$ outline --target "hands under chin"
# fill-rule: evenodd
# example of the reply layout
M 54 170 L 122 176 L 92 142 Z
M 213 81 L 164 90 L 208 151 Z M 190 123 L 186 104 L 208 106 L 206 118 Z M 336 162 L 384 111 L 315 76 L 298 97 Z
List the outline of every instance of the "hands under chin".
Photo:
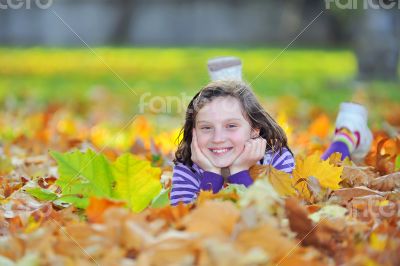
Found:
M 254 165 L 260 160 L 264 157 L 266 148 L 266 140 L 261 137 L 254 139 L 250 139 L 245 143 L 243 151 L 239 155 L 230 166 L 222 168 L 216 167 L 209 159 L 200 149 L 198 145 L 197 140 L 196 132 L 197 131 L 193 130 L 191 148 L 192 155 L 191 157 L 192 161 L 201 167 L 205 171 L 216 173 L 220 175 L 223 173 L 221 172 L 227 173 L 228 168 L 231 176 L 232 175 L 242 171 L 247 170 Z
M 254 139 L 250 139 L 245 143 L 243 151 L 241 153 L 235 160 L 229 168 L 231 176 L 232 175 L 245 170 L 249 170 L 250 167 L 254 165 L 260 160 L 264 157 L 266 148 L 266 140 L 261 137 Z
M 193 129 L 192 133 L 191 152 L 191 158 L 192 162 L 197 164 L 199 166 L 205 171 L 216 173 L 220 175 L 221 175 L 221 168 L 216 167 L 204 154 L 200 149 L 198 145 L 196 133 L 197 132 Z

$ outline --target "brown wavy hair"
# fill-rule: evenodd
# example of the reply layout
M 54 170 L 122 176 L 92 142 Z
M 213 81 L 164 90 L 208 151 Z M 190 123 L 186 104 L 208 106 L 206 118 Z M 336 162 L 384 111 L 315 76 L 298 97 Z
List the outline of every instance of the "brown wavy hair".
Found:
M 196 117 L 198 112 L 202 107 L 216 98 L 230 96 L 236 98 L 241 103 L 243 115 L 249 122 L 252 128 L 260 129 L 260 136 L 267 140 L 267 149 L 280 150 L 285 147 L 290 151 L 287 145 L 287 138 L 285 133 L 281 127 L 276 122 L 263 108 L 252 91 L 249 85 L 241 81 L 224 80 L 226 81 L 215 81 L 210 83 L 201 89 L 194 97 L 188 105 L 185 118 L 185 123 L 179 134 L 178 139 L 183 135 L 181 140 L 178 145 L 178 149 L 175 153 L 174 163 L 176 164 L 180 162 L 191 167 L 193 164 L 191 157 L 192 130 L 195 126 Z

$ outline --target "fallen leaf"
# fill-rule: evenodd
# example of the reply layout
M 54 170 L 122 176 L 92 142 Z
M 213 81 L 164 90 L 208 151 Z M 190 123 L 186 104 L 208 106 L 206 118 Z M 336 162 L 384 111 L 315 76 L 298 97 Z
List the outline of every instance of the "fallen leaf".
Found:
M 296 156 L 296 166 L 293 172 L 294 182 L 295 183 L 300 179 L 307 179 L 311 176 L 315 177 L 323 188 L 337 189 L 340 188 L 339 184 L 341 180 L 340 176 L 343 170 L 343 167 L 330 165 L 328 161 L 324 161 L 320 159 L 319 154 L 316 153 L 311 155 L 304 158 Z
M 242 231 L 238 234 L 235 240 L 236 244 L 241 251 L 246 252 L 250 250 L 255 247 L 260 248 L 266 252 L 270 257 L 271 255 L 271 260 L 276 262 L 283 257 L 290 253 L 296 246 L 294 242 L 282 236 L 278 229 L 267 224 L 263 224 L 258 226 L 254 228 L 250 228 Z M 264 241 L 268 239 L 271 241 Z
M 383 176 L 379 177 L 369 182 L 368 187 L 372 189 L 383 191 L 392 191 L 392 190 L 400 188 L 400 172 L 396 172 Z
M 341 176 L 342 180 L 341 184 L 345 187 L 366 186 L 379 175 L 375 172 L 373 167 L 368 166 L 364 167 L 356 166 L 344 166 L 344 168 Z
M 334 191 L 331 193 L 331 197 L 334 197 L 338 199 L 341 204 L 345 204 L 351 200 L 352 198 L 370 195 L 376 195 L 382 197 L 386 194 L 385 193 L 378 191 L 369 189 L 369 188 L 362 186 L 358 187 L 350 188 L 344 188 Z
M 115 195 L 122 200 L 126 200 L 129 207 L 135 212 L 139 212 L 146 208 L 162 189 L 161 182 L 160 184 L 161 168 L 156 168 L 151 166 L 150 162 L 141 159 L 135 155 L 125 154 L 119 157 L 113 164 L 112 170 L 116 180 Z
M 313 135 L 317 136 L 321 138 L 326 138 L 331 130 L 330 129 L 331 124 L 330 123 L 329 117 L 325 114 L 320 114 L 314 119 L 313 120 L 312 124 L 309 126 L 308 131 L 311 135 Z
M 271 166 L 268 166 L 267 171 L 267 176 L 269 181 L 275 190 L 282 196 L 293 196 L 297 195 L 297 192 L 293 186 L 292 179 L 291 175 L 285 172 L 281 171 L 278 170 Z
M 195 209 L 188 215 L 183 218 L 182 224 L 186 229 L 187 233 L 188 232 L 198 233 L 203 236 L 219 238 L 228 238 L 232 233 L 234 227 L 240 216 L 240 213 L 238 209 L 232 202 L 226 201 L 222 202 L 218 201 L 208 201 L 203 204 Z
M 89 200 L 89 205 L 86 209 L 86 213 L 88 218 L 88 221 L 92 223 L 102 223 L 103 221 L 103 213 L 108 209 L 114 207 L 121 207 L 125 205 L 125 202 L 120 202 L 104 198 L 90 197 Z
M 339 252 L 338 247 L 342 237 L 341 233 L 343 230 L 343 225 L 337 222 L 333 223 L 328 222 L 325 218 L 314 224 L 312 220 L 308 217 L 308 213 L 306 209 L 302 206 L 293 198 L 288 198 L 285 202 L 285 207 L 287 215 L 289 222 L 290 228 L 293 232 L 297 233 L 297 237 L 303 245 L 311 245 L 323 250 L 327 251 L 331 255 L 335 252 Z

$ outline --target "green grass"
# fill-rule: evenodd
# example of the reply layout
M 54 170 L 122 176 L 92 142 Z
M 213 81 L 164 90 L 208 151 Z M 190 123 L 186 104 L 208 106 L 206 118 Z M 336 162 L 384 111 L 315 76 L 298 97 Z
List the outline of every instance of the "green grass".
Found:
M 399 84 L 377 82 L 368 84 L 361 84 L 353 81 L 356 74 L 356 62 L 352 52 L 345 50 L 317 50 L 297 49 L 287 50 L 279 56 L 281 49 L 241 48 L 242 49 L 197 48 L 96 48 L 94 53 L 87 49 L 56 49 L 40 48 L 22 49 L 0 48 L 0 100 L 3 104 L 11 99 L 18 104 L 23 104 L 27 101 L 33 102 L 40 106 L 56 102 L 75 104 L 87 102 L 94 87 L 102 87 L 110 91 L 122 106 L 134 106 L 143 92 L 149 92 L 154 96 L 159 95 L 170 96 L 184 94 L 191 96 L 208 82 L 206 63 L 208 58 L 223 55 L 232 55 L 240 57 L 244 64 L 244 77 L 252 86 L 258 96 L 267 101 L 288 95 L 321 108 L 331 113 L 336 111 L 340 102 L 352 99 L 356 91 L 363 90 L 374 106 L 378 107 L 388 101 L 400 102 L 400 93 Z

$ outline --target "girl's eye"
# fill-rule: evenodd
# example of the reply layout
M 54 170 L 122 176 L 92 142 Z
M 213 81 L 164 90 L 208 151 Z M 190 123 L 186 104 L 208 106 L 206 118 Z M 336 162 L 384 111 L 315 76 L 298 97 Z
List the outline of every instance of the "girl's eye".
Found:
M 210 130 L 211 128 L 212 127 L 203 126 L 205 127 L 201 127 L 201 130 Z
M 235 128 L 238 126 L 234 124 L 230 124 L 229 123 L 228 128 Z

